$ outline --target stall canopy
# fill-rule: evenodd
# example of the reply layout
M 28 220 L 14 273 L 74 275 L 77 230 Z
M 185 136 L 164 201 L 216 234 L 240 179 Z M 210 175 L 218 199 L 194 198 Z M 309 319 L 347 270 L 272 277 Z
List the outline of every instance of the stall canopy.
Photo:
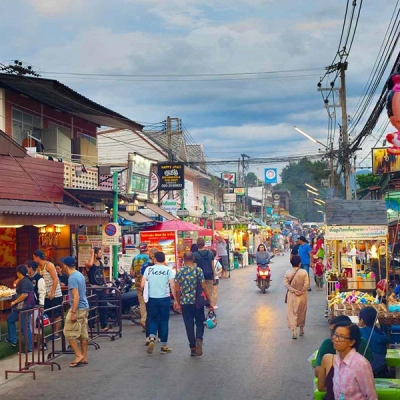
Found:
M 155 204 L 150 203 L 146 203 L 146 205 L 145 207 L 149 209 L 155 213 L 161 216 L 167 220 L 167 221 L 178 220 L 178 218 L 172 215 L 166 211 Z
M 176 231 L 200 231 L 204 230 L 204 228 L 191 223 L 179 220 L 173 220 L 171 221 L 167 221 L 159 224 L 153 227 L 149 228 L 151 230 L 157 230 Z
M 388 231 L 388 223 L 385 201 L 375 200 L 331 200 L 326 202 L 326 233 L 325 238 L 330 240 L 355 239 L 372 239 L 385 238 Z
M 142 224 L 147 224 L 152 223 L 150 224 L 155 224 L 155 221 L 140 213 L 141 212 L 137 212 L 132 216 L 127 213 L 128 212 L 120 211 L 119 209 L 118 214 L 121 219 L 120 225 Z
M 110 215 L 102 213 L 98 213 L 82 207 L 77 207 L 53 203 L 26 201 L 0 199 L 0 225 L 23 225 L 46 224 L 65 224 L 94 225 L 107 223 L 110 219 Z

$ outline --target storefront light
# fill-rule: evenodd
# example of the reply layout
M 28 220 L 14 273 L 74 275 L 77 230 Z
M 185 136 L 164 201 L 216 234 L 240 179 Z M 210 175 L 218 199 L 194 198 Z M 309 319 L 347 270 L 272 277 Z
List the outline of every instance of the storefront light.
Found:
M 23 227 L 23 225 L 0 225 L 0 228 L 19 228 Z

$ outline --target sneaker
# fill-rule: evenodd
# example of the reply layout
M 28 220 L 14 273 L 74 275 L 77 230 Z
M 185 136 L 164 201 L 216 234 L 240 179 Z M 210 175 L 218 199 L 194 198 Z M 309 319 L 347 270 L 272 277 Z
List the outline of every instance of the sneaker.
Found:
M 54 340 L 57 341 L 57 340 L 61 340 L 61 335 L 59 334 L 55 334 L 54 336 Z
M 16 345 L 18 344 L 11 341 L 11 340 L 6 337 L 5 340 L 7 342 L 13 346 L 14 347 L 18 346 Z
M 147 349 L 147 353 L 150 354 L 152 354 L 154 350 L 155 342 L 154 338 L 153 338 L 151 339 L 150 339 Z
M 308 288 L 309 293 L 311 291 L 313 290 L 310 288 Z
M 203 352 L 202 349 L 203 343 L 201 339 L 196 339 L 196 356 L 202 356 Z
M 214 307 L 214 310 L 218 309 L 218 306 L 216 304 Z
M 197 356 L 196 355 L 196 348 L 192 348 L 190 349 L 191 351 L 190 356 L 193 357 Z
M 172 352 L 172 349 L 170 348 L 166 345 L 165 345 L 161 347 L 160 352 L 162 354 L 167 354 Z
M 48 349 L 46 342 L 45 344 L 44 342 L 44 344 L 40 346 L 40 350 L 47 351 Z

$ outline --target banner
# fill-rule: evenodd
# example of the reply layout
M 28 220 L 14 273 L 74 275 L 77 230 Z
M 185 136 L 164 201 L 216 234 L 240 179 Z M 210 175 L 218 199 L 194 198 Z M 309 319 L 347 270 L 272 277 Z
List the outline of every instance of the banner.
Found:
M 275 168 L 269 168 L 264 170 L 264 175 L 265 181 L 264 179 L 265 184 L 268 184 L 277 183 L 277 169 Z
M 184 163 L 177 162 L 175 163 L 166 163 L 158 164 L 158 175 L 160 182 L 159 186 L 159 190 L 164 191 L 182 190 L 185 186 L 184 171 Z
M 327 226 L 326 228 L 325 239 L 332 240 L 344 240 L 348 239 L 359 240 L 363 240 L 379 238 L 385 238 L 388 232 L 388 227 L 385 225 L 379 225 L 375 226 Z
M 152 248 L 156 248 L 160 251 L 164 252 L 166 259 L 166 265 L 172 268 L 176 266 L 177 260 L 177 246 L 176 231 L 143 231 L 139 233 L 140 238 L 140 242 L 145 242 L 148 246 L 148 251 Z

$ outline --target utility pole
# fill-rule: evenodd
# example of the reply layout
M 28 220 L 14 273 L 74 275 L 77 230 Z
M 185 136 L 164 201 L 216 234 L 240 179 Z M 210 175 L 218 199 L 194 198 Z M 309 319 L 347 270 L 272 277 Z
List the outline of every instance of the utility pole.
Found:
M 343 147 L 344 159 L 345 181 L 345 186 L 346 200 L 351 200 L 352 197 L 350 183 L 350 162 L 349 145 L 347 125 L 347 119 L 348 121 L 347 113 L 346 94 L 346 90 L 345 71 L 347 70 L 348 62 L 338 62 L 338 68 L 340 72 L 341 87 L 340 90 L 340 97 L 342 112 L 342 135 Z
M 247 210 L 246 204 L 247 192 L 247 187 L 245 177 L 245 171 L 247 171 L 248 165 L 248 160 L 245 165 L 245 158 L 249 159 L 251 157 L 245 154 L 241 154 L 242 160 L 241 162 L 242 166 L 242 180 L 241 182 L 243 187 L 245 191 L 245 193 L 243 197 L 243 203 L 242 201 L 243 207 L 243 215 L 245 215 L 245 213 Z

